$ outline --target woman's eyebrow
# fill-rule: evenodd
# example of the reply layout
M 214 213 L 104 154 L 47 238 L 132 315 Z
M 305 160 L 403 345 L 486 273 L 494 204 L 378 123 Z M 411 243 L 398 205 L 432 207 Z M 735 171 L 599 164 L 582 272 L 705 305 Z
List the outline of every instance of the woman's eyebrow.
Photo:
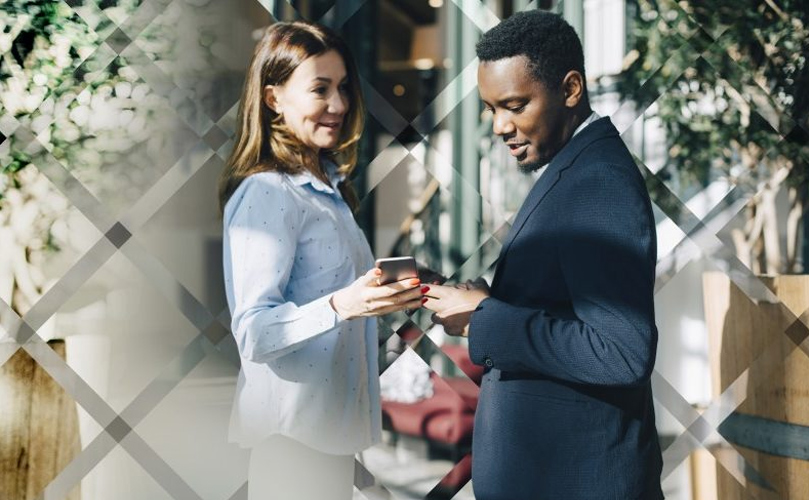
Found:
M 318 76 L 313 79 L 313 81 L 321 81 L 328 84 L 332 83 L 333 80 L 331 78 L 323 76 Z M 347 81 L 349 77 L 345 76 L 339 81 L 342 83 Z

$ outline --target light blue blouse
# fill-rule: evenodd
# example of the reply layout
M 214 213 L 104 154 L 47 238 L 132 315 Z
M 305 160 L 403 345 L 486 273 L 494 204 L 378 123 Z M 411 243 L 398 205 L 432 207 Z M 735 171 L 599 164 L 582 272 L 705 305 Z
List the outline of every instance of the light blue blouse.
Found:
M 373 257 L 366 239 L 339 192 L 307 172 L 296 176 L 264 171 L 246 178 L 227 202 L 224 213 L 224 270 L 227 298 L 232 317 L 232 329 L 242 361 L 231 420 L 230 440 L 249 447 L 278 432 L 328 454 L 353 454 L 379 441 L 381 434 L 377 326 L 375 317 L 345 321 L 329 305 L 330 294 L 348 285 L 374 265 Z M 341 180 L 333 163 L 326 165 L 333 186 Z

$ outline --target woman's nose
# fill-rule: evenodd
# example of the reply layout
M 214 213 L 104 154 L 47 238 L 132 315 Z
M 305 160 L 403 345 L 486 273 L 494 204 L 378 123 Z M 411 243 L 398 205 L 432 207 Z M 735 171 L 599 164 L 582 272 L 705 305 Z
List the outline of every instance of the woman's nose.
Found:
M 347 99 L 341 92 L 337 91 L 333 92 L 328 102 L 328 112 L 341 115 L 345 114 L 348 108 L 348 104 Z

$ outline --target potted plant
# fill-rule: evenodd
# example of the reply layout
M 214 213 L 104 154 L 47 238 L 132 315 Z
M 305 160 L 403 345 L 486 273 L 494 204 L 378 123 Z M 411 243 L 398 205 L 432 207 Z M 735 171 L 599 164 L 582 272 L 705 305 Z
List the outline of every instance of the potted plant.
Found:
M 719 395 L 749 367 L 748 397 L 719 430 L 761 474 L 763 484 L 741 484 L 719 466 L 719 499 L 746 498 L 745 488 L 771 488 L 788 498 L 806 496 L 809 486 L 806 464 L 787 449 L 772 449 L 740 436 L 764 432 L 770 422 L 809 426 L 809 400 L 799 389 L 809 377 L 809 357 L 790 355 L 801 336 L 792 323 L 809 305 L 809 277 L 803 274 L 808 264 L 805 240 L 809 192 L 809 4 L 804 1 L 756 0 L 742 4 L 728 0 L 710 2 L 639 0 L 631 5 L 637 10 L 631 30 L 632 44 L 618 90 L 661 122 L 667 151 L 662 166 L 648 183 L 654 202 L 676 222 L 684 201 L 713 182 L 725 182 L 731 198 L 745 203 L 743 210 L 717 235 L 726 245 L 735 249 L 735 257 L 779 297 L 780 304 L 754 303 L 721 272 L 706 274 L 703 282 L 715 396 Z M 773 356 L 759 358 L 764 351 Z
M 94 2 L 62 2 L 58 0 L 6 0 L 0 8 L 0 232 L 0 299 L 5 303 L 0 312 L 0 342 L 14 342 L 7 336 L 15 314 L 23 317 L 51 286 L 103 235 L 42 172 L 58 173 L 63 167 L 109 209 L 115 212 L 134 196 L 132 192 L 156 180 L 153 155 L 161 150 L 161 137 L 153 131 L 153 119 L 160 109 L 171 109 L 167 98 L 154 93 L 125 59 L 115 54 L 105 42 L 115 44 L 109 37 L 140 3 L 134 0 L 107 1 L 100 7 Z M 21 348 L 9 360 L 1 359 L 0 424 L 0 498 L 34 498 L 79 453 L 79 430 L 91 418 L 84 414 L 80 418 L 72 398 Z M 70 332 L 59 328 L 59 321 L 49 321 L 36 333 L 71 364 L 71 335 L 93 333 L 93 341 L 105 343 L 104 330 L 81 319 Z M 170 40 L 162 37 L 176 27 L 148 27 L 162 32 L 144 34 L 141 41 L 146 53 L 159 53 Z M 70 298 L 73 307 L 104 306 L 105 290 Z M 109 349 L 103 345 L 96 349 L 86 338 L 81 342 L 90 364 L 103 365 L 92 353 Z M 70 365 L 96 387 L 106 384 L 86 375 L 99 369 Z M 132 155 L 133 148 L 141 148 L 153 154 Z M 78 486 L 67 498 L 79 499 Z

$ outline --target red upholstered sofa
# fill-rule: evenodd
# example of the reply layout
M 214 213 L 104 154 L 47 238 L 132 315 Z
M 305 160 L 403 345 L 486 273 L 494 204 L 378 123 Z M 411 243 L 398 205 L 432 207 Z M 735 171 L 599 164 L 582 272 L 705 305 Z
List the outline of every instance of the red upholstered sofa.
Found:
M 483 372 L 483 368 L 474 364 L 469 360 L 467 347 L 458 345 L 445 345 L 441 349 L 469 378 L 462 376 L 441 378 L 434 373 L 430 374 L 434 389 L 432 397 L 413 403 L 382 401 L 383 427 L 393 433 L 425 438 L 431 446 L 431 451 L 435 449 L 446 449 L 450 451 L 452 460 L 456 462 L 470 450 L 475 411 L 478 399 L 479 385 Z

